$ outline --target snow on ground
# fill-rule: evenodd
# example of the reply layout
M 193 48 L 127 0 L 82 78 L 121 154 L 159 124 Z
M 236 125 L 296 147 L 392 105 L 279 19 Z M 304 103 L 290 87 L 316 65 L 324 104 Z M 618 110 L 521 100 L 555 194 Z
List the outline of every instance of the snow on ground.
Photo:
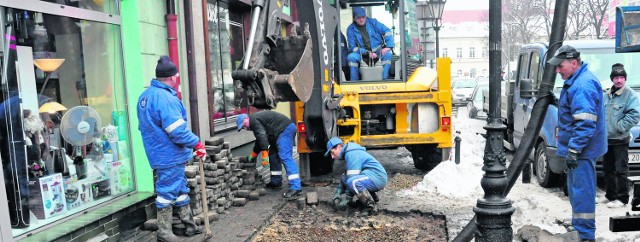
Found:
M 461 114 L 454 120 L 455 130 L 461 131 L 462 144 L 460 164 L 456 165 L 453 161 L 445 161 L 439 165 L 425 176 L 422 182 L 412 188 L 397 192 L 397 196 L 407 198 L 415 203 L 426 203 L 431 209 L 444 213 L 448 218 L 449 232 L 452 240 L 474 215 L 472 208 L 476 205 L 477 199 L 482 197 L 484 192 L 480 186 L 480 180 L 483 174 L 482 168 L 485 139 L 477 134 L 486 132 L 481 127 L 485 126 L 487 121 L 468 119 L 465 110 L 461 108 Z M 530 184 L 523 184 L 520 179 L 515 185 L 507 197 L 512 200 L 512 206 L 517 209 L 512 216 L 513 230 L 515 234 L 523 225 L 535 225 L 554 234 L 566 233 L 567 229 L 558 223 L 571 218 L 571 207 L 567 198 L 559 187 L 546 189 L 539 186 L 534 178 Z M 629 206 L 617 209 L 610 209 L 602 204 L 597 204 L 596 237 L 598 241 L 640 241 L 640 232 L 632 232 L 614 233 L 609 231 L 609 216 L 623 216 L 627 211 L 631 212 Z M 598 196 L 603 196 L 604 192 L 599 189 Z M 412 158 L 402 158 L 408 161 Z

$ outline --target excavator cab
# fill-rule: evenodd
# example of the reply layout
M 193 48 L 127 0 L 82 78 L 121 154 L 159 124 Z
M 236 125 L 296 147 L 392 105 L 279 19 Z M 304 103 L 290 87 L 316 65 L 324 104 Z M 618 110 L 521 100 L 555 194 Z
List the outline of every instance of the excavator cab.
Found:
M 300 156 L 300 170 L 304 181 L 311 173 L 319 174 L 332 171 L 333 161 L 323 156 L 328 138 L 338 136 L 346 142 L 353 141 L 369 148 L 406 146 L 412 153 L 415 167 L 422 170 L 429 170 L 446 158 L 452 145 L 451 120 L 450 59 L 444 58 L 437 60 L 437 71 L 423 66 L 420 62 L 420 51 L 415 1 L 409 0 L 353 0 L 311 1 L 296 6 L 299 26 L 286 35 L 281 33 L 280 22 L 282 7 L 276 0 L 254 1 L 248 47 L 242 67 L 232 73 L 235 83 L 246 92 L 249 104 L 258 108 L 273 109 L 279 101 L 295 101 L 295 118 L 298 129 L 297 149 Z M 388 78 L 381 78 L 380 60 L 360 64 L 358 70 L 363 78 L 349 81 L 349 73 L 345 73 L 341 35 L 353 21 L 352 7 L 364 7 L 368 16 L 376 19 L 390 29 L 393 42 L 393 52 L 388 71 Z

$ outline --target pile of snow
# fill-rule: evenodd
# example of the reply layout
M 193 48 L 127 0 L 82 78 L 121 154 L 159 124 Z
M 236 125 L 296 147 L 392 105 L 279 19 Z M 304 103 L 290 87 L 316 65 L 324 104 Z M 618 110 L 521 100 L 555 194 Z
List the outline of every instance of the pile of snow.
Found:
M 455 129 L 461 132 L 459 136 L 462 138 L 461 144 L 460 165 L 454 162 L 454 149 L 452 149 L 452 160 L 444 161 L 426 175 L 425 174 L 424 180 L 410 190 L 404 191 L 403 196 L 413 196 L 426 193 L 436 194 L 448 198 L 479 198 L 482 194 L 482 190 L 480 186 L 480 180 L 483 174 L 481 168 L 483 164 L 483 155 L 485 141 L 483 137 L 470 131 L 471 127 L 474 123 L 467 122 L 467 123 L 457 123 Z

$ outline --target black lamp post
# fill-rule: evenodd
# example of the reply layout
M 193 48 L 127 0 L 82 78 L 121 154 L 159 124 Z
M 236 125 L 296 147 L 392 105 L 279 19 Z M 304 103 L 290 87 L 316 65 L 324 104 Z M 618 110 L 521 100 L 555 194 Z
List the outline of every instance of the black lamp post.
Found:
M 485 193 L 484 197 L 478 199 L 474 211 L 477 216 L 476 223 L 477 229 L 475 233 L 475 240 L 480 242 L 499 241 L 512 241 L 513 232 L 511 226 L 511 216 L 515 210 L 512 206 L 511 201 L 505 197 L 505 191 L 509 182 L 505 174 L 506 166 L 506 159 L 504 153 L 502 141 L 504 131 L 506 127 L 501 121 L 500 105 L 501 59 L 501 30 L 502 22 L 501 1 L 490 1 L 489 10 L 489 26 L 491 26 L 489 33 L 489 63 L 490 81 L 489 108 L 487 124 L 484 128 L 487 132 L 487 140 L 485 144 L 484 158 L 484 165 L 482 169 L 485 173 L 481 180 L 481 186 Z
M 429 12 L 430 18 L 432 21 L 432 27 L 434 28 L 435 34 L 435 39 L 436 37 L 435 43 L 436 47 L 435 48 L 435 54 L 437 59 L 439 56 L 439 36 L 438 32 L 442 26 L 442 22 L 441 21 L 444 8 L 446 1 L 447 0 L 428 0 L 428 5 L 427 9 Z

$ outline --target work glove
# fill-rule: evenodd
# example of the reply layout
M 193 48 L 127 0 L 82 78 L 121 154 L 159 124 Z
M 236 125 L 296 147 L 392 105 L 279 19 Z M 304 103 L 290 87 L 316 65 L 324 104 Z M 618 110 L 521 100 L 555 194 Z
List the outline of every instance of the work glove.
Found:
M 553 91 L 550 90 L 549 92 L 549 96 L 553 97 L 552 98 L 551 104 L 557 106 L 558 106 L 559 99 L 556 96 L 553 92 Z
M 207 153 L 204 145 L 200 142 L 198 142 L 194 148 L 194 155 L 200 159 L 201 160 L 205 160 L 206 158 Z
M 332 200 L 333 202 L 334 207 L 337 208 L 338 206 L 342 201 L 342 196 L 341 196 L 344 191 L 342 185 L 341 185 L 337 187 Z
M 269 162 L 269 158 L 268 151 L 264 150 L 261 153 L 261 165 L 266 168 L 267 167 L 268 167 L 270 163 Z
M 565 160 L 566 166 L 567 166 L 569 170 L 574 169 L 578 167 L 578 161 L 579 153 L 569 151 L 566 156 Z
M 337 204 L 336 209 L 340 210 L 344 210 L 348 207 L 350 202 L 351 202 L 352 198 L 351 196 L 346 196 L 345 199 L 341 199 Z M 335 200 L 334 201 L 335 203 Z
M 256 156 L 257 158 L 257 154 L 254 152 L 253 152 L 248 156 L 247 157 L 248 162 L 253 162 L 255 158 Z

